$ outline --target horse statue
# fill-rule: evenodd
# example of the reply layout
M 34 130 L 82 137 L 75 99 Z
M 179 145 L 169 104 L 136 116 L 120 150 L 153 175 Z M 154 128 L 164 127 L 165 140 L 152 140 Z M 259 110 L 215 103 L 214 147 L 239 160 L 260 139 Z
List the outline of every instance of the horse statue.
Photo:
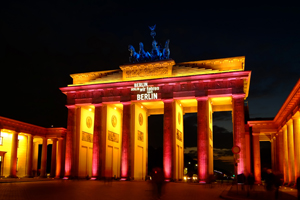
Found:
M 160 59 L 162 54 L 157 46 L 157 43 L 154 39 L 152 43 L 152 44 L 151 59 L 154 60 L 158 60 Z
M 129 62 L 134 63 L 135 62 L 139 62 L 140 55 L 137 53 L 136 52 L 133 46 L 131 44 L 130 46 L 129 44 L 128 49 L 130 52 Z
M 139 53 L 140 59 L 138 60 L 143 61 L 148 61 L 149 60 L 151 56 L 149 52 L 145 52 L 143 43 L 141 41 L 139 44 Z
M 169 59 L 170 55 L 170 51 L 169 46 L 170 40 L 167 40 L 165 44 L 165 48 L 163 50 L 163 58 L 165 59 Z

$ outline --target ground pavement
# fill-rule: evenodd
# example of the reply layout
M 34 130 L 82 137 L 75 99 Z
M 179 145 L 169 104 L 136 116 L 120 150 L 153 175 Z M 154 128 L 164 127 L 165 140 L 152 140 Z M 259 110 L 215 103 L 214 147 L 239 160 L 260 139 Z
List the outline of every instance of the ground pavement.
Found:
M 79 180 L 66 180 L 44 179 L 0 179 L 0 200 L 35 200 L 39 199 L 48 200 L 58 200 L 62 199 L 66 200 L 70 199 L 75 200 L 79 199 L 88 200 L 98 199 L 105 200 L 128 200 L 132 199 L 137 200 L 150 200 L 157 199 L 156 193 L 151 182 L 125 181 L 114 181 L 110 182 Z M 174 182 L 165 184 L 161 200 L 179 200 L 183 199 L 194 200 L 199 199 L 203 200 L 232 199 L 247 199 L 241 190 L 237 195 L 235 190 L 237 189 L 227 184 L 223 184 L 203 185 L 191 183 L 175 183 Z M 270 199 L 269 197 L 261 187 L 257 187 L 249 196 L 257 200 L 263 199 L 264 200 Z M 292 191 L 287 188 L 286 191 L 282 187 L 281 199 L 290 200 L 295 199 L 296 191 Z M 289 191 L 292 195 L 285 193 Z

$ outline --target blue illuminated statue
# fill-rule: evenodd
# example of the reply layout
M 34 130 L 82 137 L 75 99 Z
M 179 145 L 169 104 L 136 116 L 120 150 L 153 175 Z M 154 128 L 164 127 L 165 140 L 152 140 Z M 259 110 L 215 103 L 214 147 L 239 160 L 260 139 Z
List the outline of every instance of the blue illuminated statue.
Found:
M 149 26 L 149 27 L 151 31 L 150 35 L 151 35 L 153 39 L 152 44 L 152 49 L 150 54 L 147 50 L 147 53 L 144 49 L 144 46 L 142 42 L 139 43 L 139 52 L 137 53 L 132 45 L 130 45 L 129 44 L 128 49 L 130 52 L 129 62 L 134 63 L 141 62 L 145 62 L 161 60 L 168 59 L 170 58 L 170 51 L 169 46 L 170 40 L 168 40 L 166 41 L 164 49 L 163 49 L 159 46 L 154 38 L 156 36 L 156 32 L 154 31 L 156 27 L 156 25 L 153 26 Z
M 149 52 L 145 52 L 143 43 L 141 41 L 139 44 L 139 50 L 140 60 L 145 61 L 149 61 L 151 58 L 151 54 Z
M 129 62 L 136 63 L 134 62 L 139 62 L 139 57 L 141 56 L 137 53 L 136 53 L 134 48 L 131 44 L 130 46 L 129 44 L 128 49 L 130 52 Z

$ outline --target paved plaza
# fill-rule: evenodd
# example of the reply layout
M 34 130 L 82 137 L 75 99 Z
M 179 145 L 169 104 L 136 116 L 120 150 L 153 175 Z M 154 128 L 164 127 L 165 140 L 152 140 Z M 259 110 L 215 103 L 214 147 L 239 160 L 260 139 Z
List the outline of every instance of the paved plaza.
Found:
M 0 199 L 3 200 L 38 200 L 36 199 L 51 200 L 70 199 L 75 200 L 79 199 L 88 200 L 98 199 L 105 200 L 127 200 L 132 199 L 137 200 L 150 200 L 157 199 L 153 190 L 153 186 L 151 182 L 121 181 L 115 181 L 107 183 L 100 181 L 74 180 L 51 180 L 43 179 L 43 181 L 37 181 L 33 179 L 22 179 L 27 182 L 15 182 L 5 183 L 4 179 L 0 185 Z M 212 186 L 188 183 L 174 183 L 172 182 L 165 185 L 161 200 L 179 200 L 183 199 L 194 200 L 198 199 L 205 200 L 210 200 L 223 199 L 219 197 L 221 195 L 226 199 L 247 199 L 241 191 L 238 196 L 234 194 L 236 189 L 232 189 L 233 195 L 229 197 L 231 185 L 222 184 L 216 184 Z M 259 186 L 249 199 L 270 199 L 264 191 L 263 192 Z M 287 189 L 281 196 L 280 199 L 295 199 L 296 190 Z M 289 191 L 291 195 L 285 193 Z

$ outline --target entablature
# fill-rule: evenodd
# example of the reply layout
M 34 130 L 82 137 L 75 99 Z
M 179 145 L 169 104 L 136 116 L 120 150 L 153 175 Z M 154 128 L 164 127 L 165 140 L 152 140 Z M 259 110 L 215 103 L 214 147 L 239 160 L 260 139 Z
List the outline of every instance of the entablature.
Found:
M 137 100 L 137 95 L 138 91 L 131 91 L 135 83 L 147 83 L 148 86 L 160 88 L 157 92 L 158 99 L 183 98 L 194 98 L 202 96 L 215 97 L 230 96 L 234 94 L 244 94 L 245 98 L 247 98 L 244 82 L 249 82 L 251 71 L 239 71 L 237 72 L 230 72 L 218 74 L 211 74 L 180 77 L 165 78 L 136 81 L 130 81 L 114 83 L 108 83 L 89 85 L 84 85 L 72 86 L 61 88 L 61 91 L 67 95 L 67 105 L 80 104 L 89 104 L 120 101 L 120 102 Z
M 66 131 L 66 129 L 64 128 L 46 128 L 38 126 L 23 122 L 7 118 L 3 117 L 0 116 L 0 129 L 3 129 L 10 133 L 11 132 L 15 132 L 27 134 L 30 134 L 34 136 L 43 136 L 48 137 L 49 135 L 54 136 L 62 137 L 65 135 Z

